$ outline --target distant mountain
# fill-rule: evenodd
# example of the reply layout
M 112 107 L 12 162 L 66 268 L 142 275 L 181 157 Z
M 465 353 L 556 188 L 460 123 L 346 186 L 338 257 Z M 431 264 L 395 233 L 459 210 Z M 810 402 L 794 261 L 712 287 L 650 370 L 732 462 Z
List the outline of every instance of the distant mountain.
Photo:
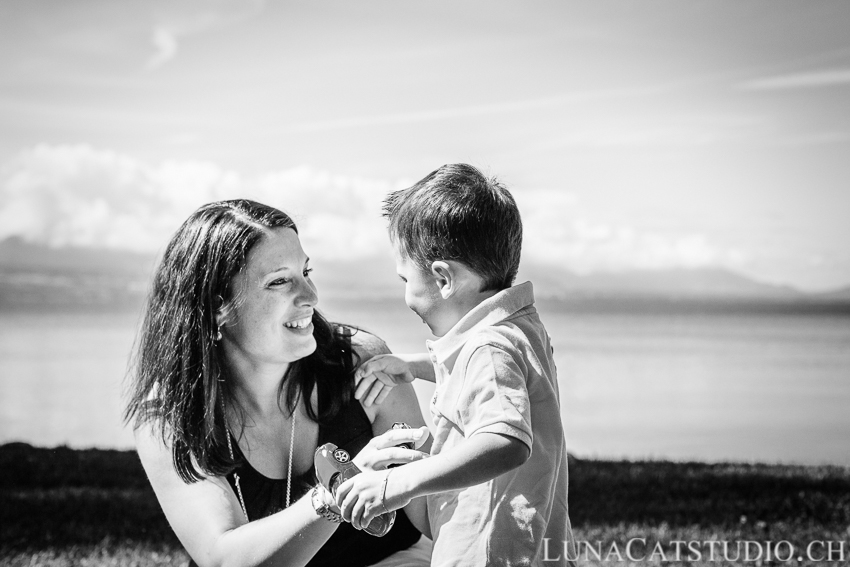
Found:
M 118 250 L 66 247 L 54 248 L 39 244 L 29 243 L 18 237 L 11 237 L 0 241 L 0 269 L 27 272 L 52 273 L 65 275 L 74 274 L 103 275 L 112 276 L 121 275 L 145 278 L 152 274 L 156 256 Z
M 585 297 L 635 296 L 639 297 L 656 296 L 674 299 L 701 298 L 769 299 L 774 300 L 796 300 L 804 298 L 808 295 L 788 286 L 778 286 L 756 282 L 744 276 L 722 269 L 677 269 L 612 272 L 599 272 L 581 276 L 568 270 L 532 265 L 523 267 L 520 271 L 520 278 L 524 277 L 534 282 L 537 293 L 540 297 L 563 298 L 576 296 Z
M 361 298 L 374 299 L 403 296 L 404 285 L 397 275 L 394 262 L 388 255 L 387 257 L 373 257 L 356 260 L 342 261 L 324 261 L 319 257 L 311 258 L 311 265 L 314 269 L 312 276 L 319 292 L 320 298 L 324 296 L 340 299 L 357 299 Z
M 807 294 L 789 287 L 759 283 L 739 274 L 719 269 L 636 271 L 579 275 L 563 268 L 523 262 L 517 281 L 534 281 L 536 296 L 540 299 L 580 308 L 630 308 L 636 305 L 653 307 L 674 304 L 759 303 L 773 305 L 819 305 L 825 310 L 834 305 L 850 306 L 850 287 L 823 294 Z M 144 300 L 157 260 L 156 256 L 113 250 L 77 248 L 54 248 L 10 238 L 0 242 L 0 309 L 100 308 L 105 309 L 138 309 Z M 345 261 L 323 260 L 319 257 L 313 260 L 315 281 L 322 299 L 329 302 L 399 300 L 403 295 L 403 286 L 396 275 L 393 260 L 387 256 Z
M 0 241 L 0 310 L 102 309 L 138 310 L 147 290 L 155 262 L 155 256 L 115 250 L 79 248 L 52 248 L 42 245 L 29 243 L 15 237 Z
M 850 301 L 850 286 L 846 286 L 848 287 L 841 288 L 837 290 L 816 294 L 820 297 L 824 299 L 839 300 Z

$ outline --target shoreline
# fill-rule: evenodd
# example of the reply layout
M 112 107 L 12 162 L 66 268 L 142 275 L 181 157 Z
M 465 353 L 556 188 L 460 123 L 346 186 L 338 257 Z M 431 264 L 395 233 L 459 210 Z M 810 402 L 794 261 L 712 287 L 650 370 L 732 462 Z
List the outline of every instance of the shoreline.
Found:
M 625 455 L 617 456 L 592 454 L 584 455 L 568 452 L 568 460 L 571 465 L 576 462 L 618 463 L 623 465 L 632 464 L 662 464 L 684 466 L 692 465 L 701 466 L 752 467 L 794 469 L 837 469 L 850 471 L 850 464 L 790 462 L 785 462 L 754 460 L 749 461 L 739 460 L 716 460 L 702 459 L 695 457 L 682 459 L 651 455 L 630 457 Z M 30 442 L 12 439 L 0 442 L 0 460 L 3 452 L 14 446 L 21 446 L 33 451 L 70 451 L 78 453 L 121 454 L 135 454 L 135 450 L 132 446 L 122 447 L 81 446 L 62 444 L 51 446 L 35 444 Z M 0 487 L 4 484 L 0 480 Z

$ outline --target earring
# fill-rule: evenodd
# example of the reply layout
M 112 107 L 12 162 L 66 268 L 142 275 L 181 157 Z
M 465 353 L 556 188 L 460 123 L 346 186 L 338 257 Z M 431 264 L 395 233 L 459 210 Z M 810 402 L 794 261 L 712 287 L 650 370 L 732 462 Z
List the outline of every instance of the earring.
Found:
M 218 327 L 217 330 L 214 340 L 216 342 L 220 341 L 222 339 L 222 335 L 220 327 Z

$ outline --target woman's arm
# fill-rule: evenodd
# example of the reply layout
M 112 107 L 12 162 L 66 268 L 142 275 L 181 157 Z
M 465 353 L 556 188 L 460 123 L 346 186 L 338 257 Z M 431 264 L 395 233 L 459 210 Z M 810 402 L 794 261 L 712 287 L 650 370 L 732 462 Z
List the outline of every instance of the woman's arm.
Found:
M 381 353 L 374 356 L 359 366 L 355 375 L 356 390 L 354 398 L 360 400 L 364 405 L 381 404 L 386 398 L 391 390 L 398 384 L 413 382 L 416 378 L 434 383 L 436 378 L 432 362 L 429 355 L 425 353 L 403 354 L 385 354 Z
M 372 423 L 373 435 L 379 435 L 390 429 L 395 422 L 404 422 L 414 429 L 425 425 L 415 391 L 410 383 L 403 383 L 392 389 L 384 402 L 378 405 L 374 404 L 367 405 L 361 401 L 361 405 Z M 352 338 L 352 348 L 359 358 L 358 369 L 374 357 L 392 353 L 384 341 L 369 333 L 359 330 Z M 430 439 L 426 446 L 419 450 L 430 451 Z
M 414 429 L 425 425 L 415 391 L 410 383 L 404 383 L 397 386 L 390 391 L 383 403 L 376 405 L 365 405 L 361 400 L 361 405 L 372 423 L 373 435 L 379 435 L 390 429 L 395 422 L 404 422 Z M 361 331 L 353 336 L 352 347 L 360 358 L 359 365 L 363 364 L 373 356 L 391 353 L 385 342 L 370 334 Z M 408 517 L 417 529 L 427 536 L 431 537 L 425 498 L 415 498 L 404 509 Z M 422 452 L 430 453 L 432 439 L 428 438 L 424 444 L 416 449 Z
M 317 515 L 313 508 L 309 493 L 286 509 L 266 518 L 248 523 L 237 498 L 227 481 L 221 477 L 209 477 L 191 484 L 185 483 L 174 469 L 171 450 L 148 423 L 135 430 L 137 450 L 154 491 L 170 525 L 189 554 L 200 567 L 271 565 L 301 566 L 306 564 L 333 534 L 337 526 Z

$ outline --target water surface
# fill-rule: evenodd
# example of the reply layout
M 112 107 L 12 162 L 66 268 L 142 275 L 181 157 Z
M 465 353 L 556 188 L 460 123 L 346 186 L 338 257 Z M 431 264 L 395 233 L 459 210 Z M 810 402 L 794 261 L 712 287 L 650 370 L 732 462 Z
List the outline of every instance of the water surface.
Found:
M 541 308 L 541 316 L 553 339 L 562 397 L 562 412 L 570 451 L 580 456 L 850 464 L 850 317 L 820 315 L 634 314 L 547 312 Z M 120 423 L 122 385 L 138 319 L 135 314 L 0 313 L 0 442 L 18 440 L 45 446 L 67 444 L 76 447 L 131 447 L 133 437 Z M 426 327 L 398 301 L 326 303 L 327 313 L 333 318 L 360 325 L 381 335 L 395 351 L 417 350 L 430 335 Z M 416 387 L 423 401 L 431 397 L 429 385 Z

